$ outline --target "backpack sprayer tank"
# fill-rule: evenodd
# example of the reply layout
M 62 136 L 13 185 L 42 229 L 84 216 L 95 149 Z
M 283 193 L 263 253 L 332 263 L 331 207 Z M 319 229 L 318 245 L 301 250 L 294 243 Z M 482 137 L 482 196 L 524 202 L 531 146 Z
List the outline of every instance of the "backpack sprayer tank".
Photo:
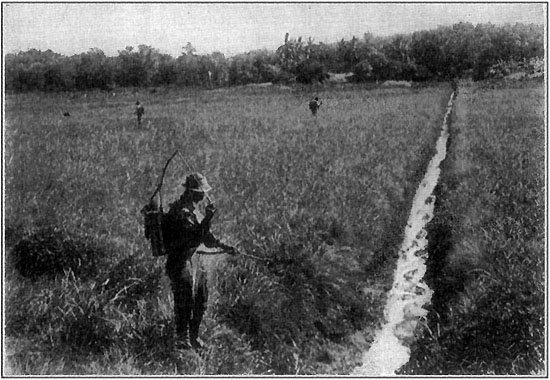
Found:
M 178 152 L 177 149 L 167 161 L 164 167 L 157 187 L 150 199 L 149 203 L 141 209 L 141 213 L 144 217 L 145 237 L 150 241 L 152 253 L 154 257 L 166 255 L 166 249 L 164 243 L 162 228 L 162 221 L 164 213 L 163 212 L 161 190 L 165 173 L 170 162 Z M 158 206 L 154 198 L 159 193 L 160 204 Z
M 177 149 L 167 161 L 164 167 L 157 187 L 150 199 L 149 203 L 141 209 L 141 213 L 144 217 L 145 237 L 150 241 L 152 253 L 154 257 L 162 256 L 167 254 L 164 242 L 162 227 L 163 218 L 164 216 L 162 204 L 162 195 L 161 190 L 165 173 L 171 160 L 178 154 L 188 167 L 191 172 L 193 171 L 191 167 L 180 152 Z M 213 200 L 206 193 L 206 198 L 210 204 L 213 204 Z M 159 204 L 158 206 L 155 200 L 155 196 L 159 194 Z
M 163 211 L 161 206 L 160 209 L 154 199 L 152 199 L 146 206 L 142 208 L 141 212 L 144 217 L 145 236 L 150 242 L 152 253 L 154 257 L 162 256 L 166 254 L 162 230 L 162 225 Z

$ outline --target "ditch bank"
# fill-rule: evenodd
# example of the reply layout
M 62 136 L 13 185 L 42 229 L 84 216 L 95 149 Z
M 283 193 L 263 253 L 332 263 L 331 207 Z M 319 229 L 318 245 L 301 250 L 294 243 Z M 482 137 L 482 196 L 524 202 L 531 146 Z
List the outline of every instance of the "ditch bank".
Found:
M 384 312 L 385 322 L 376 334 L 370 349 L 363 354 L 362 365 L 356 368 L 351 375 L 358 376 L 376 376 L 393 375 L 404 365 L 409 361 L 410 355 L 409 345 L 413 341 L 416 328 L 419 321 L 426 318 L 428 311 L 423 307 L 430 303 L 433 292 L 424 281 L 424 276 L 426 272 L 427 247 L 428 243 L 426 227 L 433 217 L 435 201 L 434 191 L 438 181 L 441 170 L 440 165 L 446 156 L 447 141 L 449 137 L 448 122 L 453 106 L 454 93 L 452 93 L 447 105 L 440 136 L 436 143 L 436 152 L 427 166 L 426 172 L 415 194 L 405 230 L 404 239 L 399 252 L 399 256 L 394 274 L 393 286 L 389 292 Z

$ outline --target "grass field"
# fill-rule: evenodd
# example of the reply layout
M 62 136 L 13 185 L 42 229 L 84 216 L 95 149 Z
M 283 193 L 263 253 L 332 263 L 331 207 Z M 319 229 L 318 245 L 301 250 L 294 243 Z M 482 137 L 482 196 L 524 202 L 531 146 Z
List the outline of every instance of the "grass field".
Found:
M 430 286 L 436 290 L 432 302 L 433 308 L 428 318 L 429 324 L 416 344 L 409 364 L 402 372 L 407 374 L 474 375 L 542 375 L 546 373 L 545 334 L 545 172 L 544 87 L 542 83 L 494 83 L 490 88 L 481 83 L 462 86 L 456 102 L 448 153 L 437 192 L 436 215 L 428 233 L 430 241 Z
M 316 120 L 306 108 L 313 90 L 280 88 L 238 88 L 212 91 L 182 90 L 118 94 L 26 94 L 6 97 L 5 154 L 5 235 L 8 252 L 4 285 L 7 372 L 14 374 L 160 375 L 165 374 L 348 374 L 357 364 L 381 321 L 385 297 L 414 192 L 432 154 L 451 87 L 445 84 L 417 89 L 368 89 L 356 86 L 315 90 L 324 103 Z M 465 186 L 456 199 L 450 190 L 440 189 L 445 204 L 442 218 L 453 225 L 453 243 L 478 244 L 470 256 L 492 262 L 485 245 L 500 242 L 499 234 L 512 227 L 505 253 L 524 245 L 532 258 L 521 281 L 541 284 L 541 205 L 543 150 L 529 149 L 541 139 L 540 88 L 481 89 L 458 95 L 456 137 L 451 136 L 451 169 L 443 168 L 443 183 Z M 216 256 L 210 260 L 210 302 L 200 333 L 209 346 L 202 354 L 176 354 L 172 348 L 172 301 L 162 258 L 153 258 L 143 234 L 140 210 L 152 192 L 166 159 L 178 148 L 194 168 L 208 177 L 219 212 L 212 229 L 219 237 L 268 262 L 241 257 Z M 165 206 L 179 194 L 187 166 L 176 159 L 167 171 L 162 192 Z M 502 213 L 502 230 L 496 230 L 487 242 L 471 224 Z M 510 168 L 510 149 L 523 160 L 517 176 L 502 175 L 504 168 Z M 137 128 L 132 112 L 137 97 L 147 108 L 143 125 Z M 541 292 L 541 288 L 525 301 L 528 314 L 537 316 Z M 510 208 L 517 193 L 524 194 L 526 210 Z M 487 121 L 484 111 L 496 106 L 487 99 L 499 94 L 500 104 Z M 455 208 L 475 205 L 472 223 L 462 223 L 472 214 Z M 497 225 L 490 219 L 481 231 L 489 231 Z M 508 190 L 519 182 L 525 191 Z M 523 124 L 528 132 L 519 134 L 516 127 Z M 505 190 L 510 203 L 501 202 Z M 474 196 L 480 190 L 487 199 Z
M 5 291 L 6 312 L 7 366 L 13 374 L 287 374 L 346 373 L 355 365 L 372 332 L 380 322 L 385 293 L 411 199 L 437 137 L 449 88 L 445 85 L 415 90 L 403 89 L 366 90 L 360 87 L 324 89 L 316 93 L 325 101 L 317 119 L 312 118 L 306 105 L 312 92 L 299 90 L 242 88 L 216 91 L 169 91 L 153 94 L 30 94 L 7 97 L 5 138 L 6 158 L 5 236 L 9 252 Z M 164 259 L 153 259 L 143 233 L 139 211 L 152 191 L 165 161 L 178 148 L 193 167 L 207 175 L 220 211 L 213 228 L 216 234 L 250 254 L 269 258 L 270 262 L 218 256 L 211 260 L 211 300 L 200 334 L 210 347 L 201 355 L 176 356 L 172 349 L 171 295 L 163 269 Z M 188 169 L 180 159 L 171 165 L 165 177 L 163 195 L 165 206 L 183 190 L 180 184 Z M 137 97 L 146 105 L 146 116 L 142 127 L 137 127 L 131 113 Z M 38 262 L 30 266 L 20 258 L 26 255 Z

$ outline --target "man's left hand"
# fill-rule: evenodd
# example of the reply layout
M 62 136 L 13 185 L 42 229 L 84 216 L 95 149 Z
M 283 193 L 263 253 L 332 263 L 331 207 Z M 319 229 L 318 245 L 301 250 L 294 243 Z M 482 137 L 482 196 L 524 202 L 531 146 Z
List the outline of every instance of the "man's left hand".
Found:
M 210 204 L 206 206 L 205 210 L 206 218 L 211 219 L 217 211 L 217 210 L 215 206 L 216 205 Z

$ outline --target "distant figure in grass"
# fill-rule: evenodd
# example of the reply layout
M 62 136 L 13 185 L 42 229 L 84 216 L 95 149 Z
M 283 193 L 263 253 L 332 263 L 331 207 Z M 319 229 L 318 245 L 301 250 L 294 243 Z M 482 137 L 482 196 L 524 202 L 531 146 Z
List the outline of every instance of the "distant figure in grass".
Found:
M 68 112 L 64 112 L 63 115 L 65 117 L 69 117 L 70 115 L 70 113 Z
M 142 117 L 144 113 L 144 108 L 142 104 L 138 101 L 136 103 L 135 113 L 137 116 L 138 127 L 139 125 L 140 127 L 141 123 Z
M 171 283 L 174 299 L 175 326 L 176 338 L 176 349 L 201 349 L 202 345 L 199 339 L 199 329 L 207 304 L 208 295 L 207 280 L 207 274 L 203 259 L 205 254 L 214 254 L 227 253 L 233 255 L 238 253 L 235 248 L 222 243 L 209 231 L 212 218 L 216 212 L 215 206 L 211 202 L 205 207 L 205 216 L 198 210 L 199 204 L 211 188 L 204 176 L 198 172 L 186 177 L 184 185 L 185 189 L 180 198 L 171 204 L 168 212 L 163 217 L 162 227 L 167 255 L 166 271 Z
M 310 101 L 309 104 L 309 108 L 314 116 L 316 116 L 318 110 L 322 103 L 322 101 L 320 101 L 318 97 L 316 97 Z
M 453 77 L 451 81 L 451 83 L 452 89 L 455 95 L 458 94 L 458 81 L 456 77 Z

